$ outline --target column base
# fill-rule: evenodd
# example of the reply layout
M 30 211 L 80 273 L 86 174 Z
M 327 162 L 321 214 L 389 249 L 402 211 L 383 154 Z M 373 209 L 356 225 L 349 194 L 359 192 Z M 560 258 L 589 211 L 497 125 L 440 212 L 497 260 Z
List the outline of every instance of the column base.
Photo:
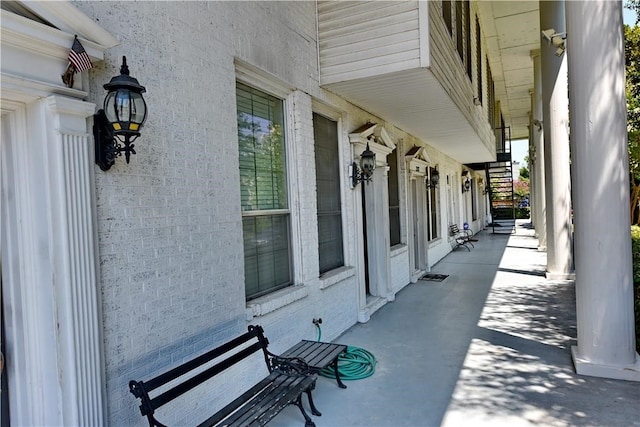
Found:
M 630 365 L 616 366 L 593 363 L 581 357 L 577 346 L 572 346 L 572 355 L 576 372 L 577 374 L 582 375 L 614 379 L 640 382 L 640 355 L 636 354 L 636 360 L 634 364 Z
M 547 250 L 547 249 L 546 245 L 540 245 L 542 246 L 538 246 L 537 251 L 540 252 L 546 252 Z
M 575 273 L 552 273 L 547 271 L 545 275 L 548 280 L 557 281 L 563 281 L 568 282 L 575 281 Z

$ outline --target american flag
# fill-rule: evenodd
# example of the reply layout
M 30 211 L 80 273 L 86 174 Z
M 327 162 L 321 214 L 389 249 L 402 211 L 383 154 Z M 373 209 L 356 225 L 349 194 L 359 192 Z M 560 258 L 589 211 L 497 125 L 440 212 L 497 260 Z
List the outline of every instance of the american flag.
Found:
M 76 36 L 75 36 L 73 44 L 68 56 L 70 63 L 73 64 L 77 72 L 91 69 L 93 66 L 89 57 L 82 45 Z

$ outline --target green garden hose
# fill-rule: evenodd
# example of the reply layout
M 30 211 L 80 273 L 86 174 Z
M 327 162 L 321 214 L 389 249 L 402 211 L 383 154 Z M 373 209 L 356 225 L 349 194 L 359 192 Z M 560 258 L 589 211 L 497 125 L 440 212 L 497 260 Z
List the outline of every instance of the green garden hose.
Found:
M 366 378 L 374 374 L 376 362 L 375 356 L 370 352 L 362 348 L 353 346 L 348 346 L 346 351 L 337 358 L 338 369 L 341 380 L 356 380 Z M 335 379 L 335 373 L 334 368 L 329 366 L 320 371 L 320 375 L 328 378 Z M 321 328 L 317 323 L 318 333 L 318 342 L 321 338 Z

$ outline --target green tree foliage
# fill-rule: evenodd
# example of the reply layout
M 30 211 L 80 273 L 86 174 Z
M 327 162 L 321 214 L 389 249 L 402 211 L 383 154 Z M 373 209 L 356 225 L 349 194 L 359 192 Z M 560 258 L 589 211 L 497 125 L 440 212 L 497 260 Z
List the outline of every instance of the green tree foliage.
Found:
M 528 182 L 530 177 L 529 169 L 526 167 L 521 167 L 519 170 L 519 180 Z
M 627 106 L 627 117 L 630 179 L 631 188 L 630 211 L 633 224 L 640 224 L 640 210 L 638 209 L 640 202 L 640 26 L 631 26 L 624 25 L 625 41 L 626 88 Z M 640 5 L 640 0 L 636 0 L 637 4 Z
M 640 0 L 627 0 L 625 3 L 625 7 L 629 9 L 634 11 L 636 14 L 636 23 L 637 25 L 640 21 Z

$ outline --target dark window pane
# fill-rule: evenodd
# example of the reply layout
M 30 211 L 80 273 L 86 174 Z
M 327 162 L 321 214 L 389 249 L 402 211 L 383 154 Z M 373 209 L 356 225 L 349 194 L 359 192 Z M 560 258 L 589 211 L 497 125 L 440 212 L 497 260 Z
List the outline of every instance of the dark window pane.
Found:
M 245 286 L 247 299 L 252 299 L 291 284 L 291 274 L 290 263 L 288 215 L 268 215 L 243 218 L 243 231 L 245 254 L 244 258 L 245 266 Z
M 461 0 L 456 0 L 455 4 L 456 32 L 456 45 L 459 56 L 464 62 L 463 51 L 464 53 L 463 46 L 463 6 Z
M 320 274 L 344 265 L 341 206 L 341 198 L 338 143 L 338 130 L 336 122 L 314 113 L 313 118 L 315 149 L 317 211 L 318 223 L 319 255 L 319 270 Z
M 283 102 L 276 98 L 237 82 L 237 96 L 239 155 L 239 161 L 243 211 L 275 209 L 287 209 L 285 157 Z
M 452 20 L 451 5 L 451 1 L 445 0 L 442 1 L 443 15 L 443 19 L 445 23 L 447 29 L 450 35 L 452 35 Z
M 401 243 L 400 228 L 399 192 L 397 156 L 397 149 L 387 156 L 387 161 L 389 166 L 388 179 L 389 211 L 389 221 L 390 227 L 389 231 L 390 235 L 390 247 Z
M 482 43 L 481 34 L 480 23 L 478 17 L 476 17 L 476 54 L 477 76 L 477 97 L 482 104 L 483 98 L 483 92 L 482 88 L 483 84 L 482 77 L 482 56 L 481 41 Z
M 438 198 L 439 186 L 434 187 L 436 188 L 427 187 L 427 195 L 428 201 L 427 205 L 428 227 L 428 240 L 430 241 L 435 239 L 439 237 L 439 213 Z M 436 173 L 436 169 L 429 166 L 429 171 L 428 178 L 430 181 L 430 177 Z

